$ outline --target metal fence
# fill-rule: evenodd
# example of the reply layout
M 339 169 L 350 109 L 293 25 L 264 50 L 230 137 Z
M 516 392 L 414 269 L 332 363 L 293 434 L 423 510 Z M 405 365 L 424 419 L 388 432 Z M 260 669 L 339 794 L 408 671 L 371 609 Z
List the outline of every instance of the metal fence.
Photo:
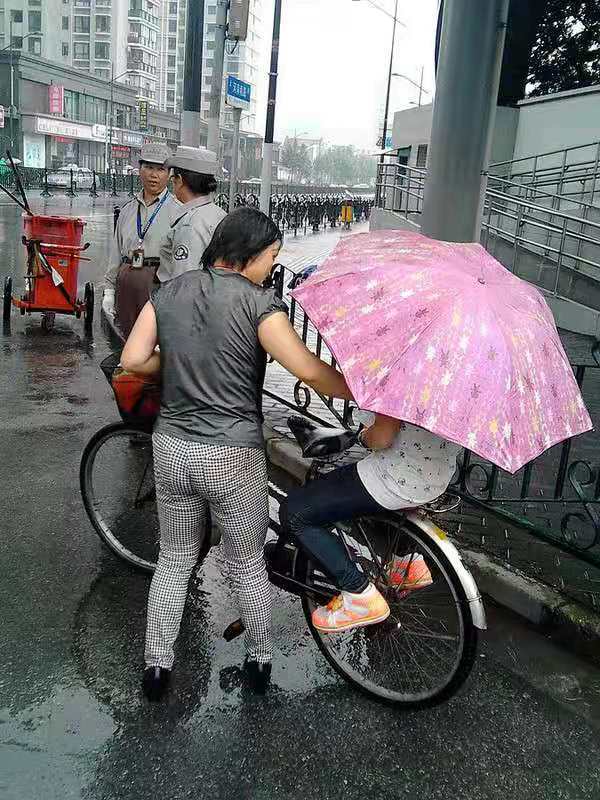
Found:
M 460 514 L 452 513 L 447 521 L 464 543 L 492 554 L 522 571 L 560 589 L 564 593 L 594 608 L 600 605 L 600 434 L 594 431 L 554 447 L 512 476 L 465 449 L 461 455 L 453 488 L 465 501 Z M 292 410 L 322 424 L 352 427 L 352 404 L 318 394 L 300 381 L 287 385 L 282 381 L 282 392 L 267 388 L 264 395 Z M 290 320 L 309 349 L 335 367 L 337 363 L 320 334 L 289 293 L 294 274 L 281 266 L 274 277 L 279 292 L 288 302 Z M 576 357 L 572 366 L 587 405 L 594 417 L 600 412 L 600 345 L 596 344 Z
M 139 175 L 134 174 L 126 175 L 101 173 L 93 171 L 82 173 L 78 170 L 70 170 L 62 174 L 62 177 L 58 183 L 56 170 L 32 168 L 19 165 L 17 169 L 25 189 L 31 191 L 39 191 L 46 197 L 58 195 L 66 196 L 89 195 L 94 197 L 104 193 L 114 197 L 126 196 L 133 197 L 141 188 Z M 317 186 L 274 182 L 272 188 L 273 195 L 280 196 L 308 195 L 322 197 L 341 194 L 328 186 Z M 236 194 L 241 197 L 255 194 L 261 189 L 257 183 L 240 181 L 236 188 Z M 10 189 L 15 187 L 14 175 L 7 166 L 0 168 L 0 185 Z M 229 181 L 218 181 L 218 194 L 229 195 Z

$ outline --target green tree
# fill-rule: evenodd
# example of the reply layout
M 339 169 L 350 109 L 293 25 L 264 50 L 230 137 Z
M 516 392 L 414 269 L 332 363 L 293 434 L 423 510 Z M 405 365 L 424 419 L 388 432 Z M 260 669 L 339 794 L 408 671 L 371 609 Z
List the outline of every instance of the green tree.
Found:
M 538 27 L 535 43 L 532 50 L 528 80 L 532 87 L 531 95 L 539 95 L 593 85 L 600 82 L 600 5 L 597 0 L 548 0 L 544 14 Z
M 280 163 L 291 172 L 292 182 L 299 182 L 302 180 L 310 180 L 312 171 L 312 163 L 306 146 L 301 143 L 295 138 L 286 138 L 282 147 L 280 157 Z

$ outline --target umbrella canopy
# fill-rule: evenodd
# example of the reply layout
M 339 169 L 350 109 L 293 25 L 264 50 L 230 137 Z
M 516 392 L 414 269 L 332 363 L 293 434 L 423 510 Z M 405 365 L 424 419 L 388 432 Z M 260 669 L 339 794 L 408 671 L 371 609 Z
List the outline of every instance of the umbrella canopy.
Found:
M 513 275 L 478 244 L 460 244 L 436 241 L 414 232 L 384 231 L 345 237 L 315 274 L 292 293 L 318 329 L 341 368 L 359 407 L 410 422 L 467 448 L 512 473 L 556 443 L 593 427 L 550 311 L 540 291 Z

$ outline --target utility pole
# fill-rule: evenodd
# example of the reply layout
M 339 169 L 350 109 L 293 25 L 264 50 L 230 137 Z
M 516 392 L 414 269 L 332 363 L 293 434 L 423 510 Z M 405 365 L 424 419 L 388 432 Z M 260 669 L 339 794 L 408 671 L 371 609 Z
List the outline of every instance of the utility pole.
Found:
M 210 107 L 208 119 L 208 138 L 207 147 L 216 153 L 219 159 L 221 98 L 223 85 L 223 68 L 227 22 L 228 0 L 216 0 L 217 12 L 215 27 L 215 38 L 214 61 L 211 89 Z
M 9 32 L 10 42 L 9 46 L 10 50 L 10 143 L 11 153 L 14 149 L 14 69 L 13 46 L 13 12 L 11 9 L 10 13 Z
M 382 153 L 380 157 L 380 163 L 384 164 L 384 157 L 383 152 L 386 148 L 387 131 L 389 110 L 391 85 L 392 79 L 396 29 L 397 22 L 398 0 L 395 0 L 395 5 L 392 32 L 392 40 L 390 54 L 388 77 L 383 125 L 382 142 Z
M 113 131 L 113 127 L 114 121 L 113 117 L 114 111 L 114 84 L 115 80 L 114 71 L 114 61 L 111 65 L 110 101 L 109 108 L 109 128 L 108 132 L 109 156 L 109 167 L 108 174 L 112 176 L 113 166 L 113 151 L 112 147 Z
M 229 198 L 229 211 L 233 210 L 235 206 L 235 199 L 237 186 L 238 176 L 239 144 L 240 140 L 240 127 L 242 108 L 233 108 L 233 116 L 234 124 L 233 141 L 232 158 L 230 175 Z
M 181 143 L 187 146 L 198 147 L 200 143 L 202 80 L 203 36 L 204 22 L 204 0 L 188 0 L 187 9 L 184 82 L 183 91 L 183 107 L 180 126 L 181 130 Z
M 263 146 L 263 154 L 260 199 L 260 210 L 269 215 L 272 180 L 273 145 L 277 86 L 281 16 L 282 0 L 275 0 L 273 32 L 269 80 L 269 87 L 265 134 Z
M 432 238 L 460 242 L 479 242 L 484 187 L 491 146 L 509 4 L 509 0 L 445 0 L 441 32 L 437 85 L 433 116 L 428 173 L 425 185 L 422 232 Z

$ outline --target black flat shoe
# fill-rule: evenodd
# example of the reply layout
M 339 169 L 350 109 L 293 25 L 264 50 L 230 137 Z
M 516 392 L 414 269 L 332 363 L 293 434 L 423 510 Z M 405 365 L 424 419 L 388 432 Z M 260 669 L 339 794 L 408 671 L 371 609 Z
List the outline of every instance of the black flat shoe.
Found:
M 257 695 L 265 695 L 268 686 L 270 682 L 272 667 L 271 663 L 261 663 L 253 661 L 247 659 L 244 664 L 244 668 L 249 686 Z
M 154 666 L 145 669 L 142 682 L 142 690 L 147 699 L 152 702 L 158 702 L 163 698 L 169 688 L 171 673 L 170 669 Z

